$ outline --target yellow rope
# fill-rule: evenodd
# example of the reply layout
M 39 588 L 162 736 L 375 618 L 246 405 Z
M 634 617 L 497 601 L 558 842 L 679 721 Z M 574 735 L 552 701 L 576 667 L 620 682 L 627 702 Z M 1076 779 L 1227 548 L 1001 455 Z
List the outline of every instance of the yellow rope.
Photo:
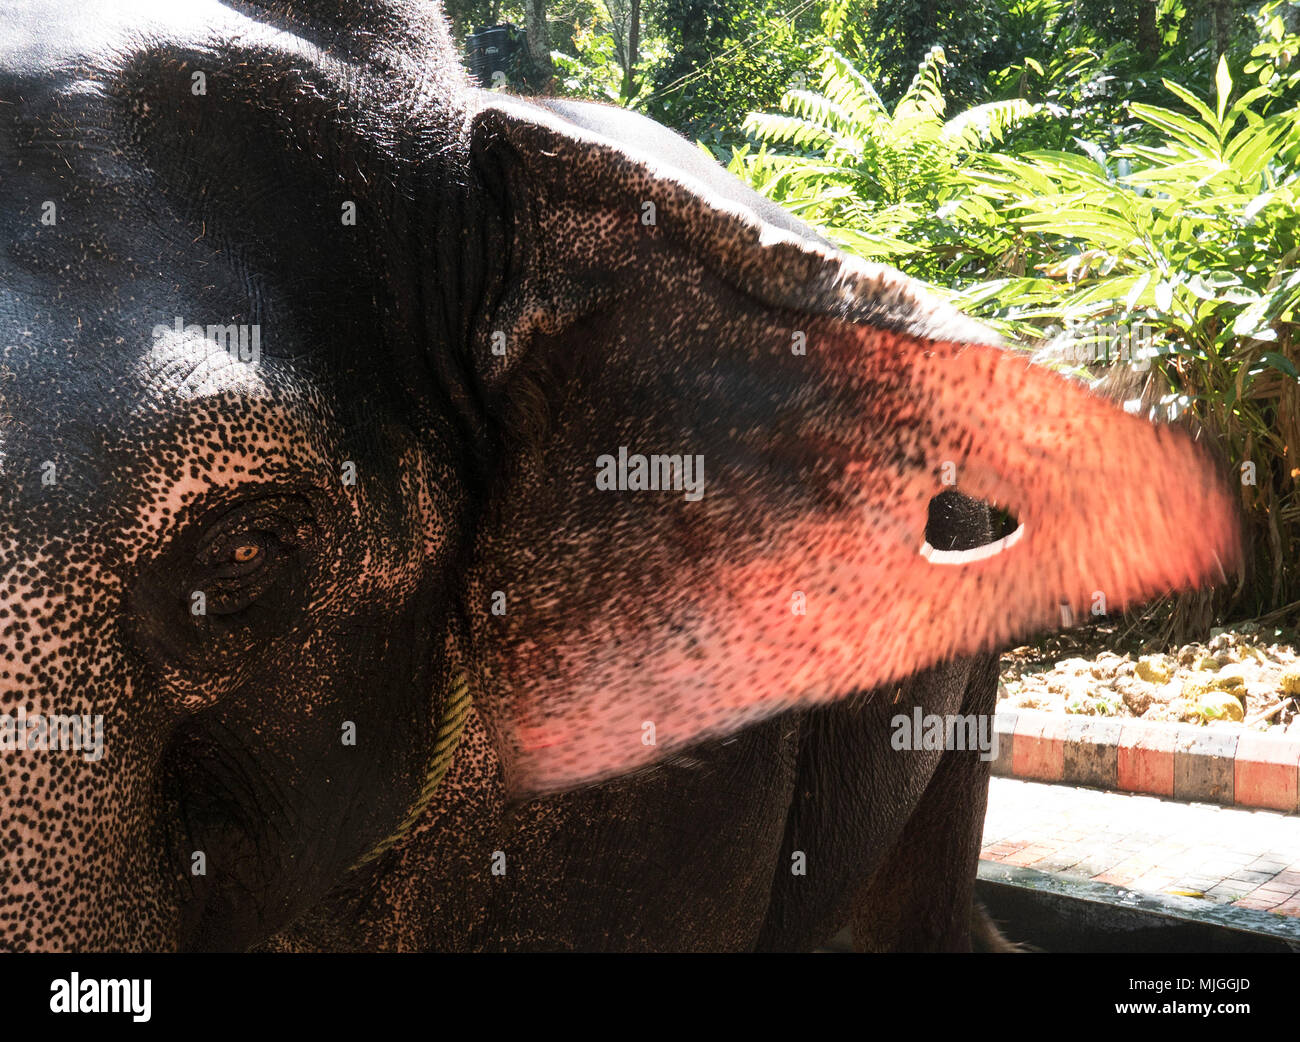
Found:
M 434 742 L 431 761 L 419 794 L 409 813 L 395 831 L 359 860 L 352 868 L 358 868 L 371 862 L 398 843 L 413 828 L 430 804 L 440 783 L 448 770 L 463 734 L 472 703 L 467 675 L 462 669 L 457 674 L 445 701 L 442 716 Z

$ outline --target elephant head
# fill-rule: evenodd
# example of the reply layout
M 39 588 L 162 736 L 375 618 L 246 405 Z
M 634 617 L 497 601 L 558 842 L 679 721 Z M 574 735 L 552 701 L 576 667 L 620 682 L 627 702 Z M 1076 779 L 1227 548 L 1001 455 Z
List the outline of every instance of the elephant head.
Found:
M 7 721 L 0 733 L 0 946 L 12 949 L 246 947 L 282 928 L 365 865 L 431 803 L 466 691 L 491 740 L 503 790 L 514 799 L 604 781 L 791 707 L 822 703 L 1051 626 L 1105 598 L 1109 610 L 1230 574 L 1239 560 L 1232 501 L 1208 456 L 1184 433 L 1131 416 L 1024 358 L 896 272 L 844 256 L 652 122 L 615 110 L 483 93 L 464 80 L 437 7 L 399 1 L 48 3 L 0 5 L 0 703 Z M 1015 535 L 966 554 L 924 544 L 928 503 L 949 487 L 1014 513 Z

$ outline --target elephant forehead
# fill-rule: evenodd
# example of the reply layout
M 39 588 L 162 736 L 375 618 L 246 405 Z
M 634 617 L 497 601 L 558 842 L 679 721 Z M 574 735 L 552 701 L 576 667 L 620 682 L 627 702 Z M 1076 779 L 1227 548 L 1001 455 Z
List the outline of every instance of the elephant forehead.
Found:
M 186 41 L 194 43 L 223 38 L 273 39 L 280 45 L 314 55 L 316 49 L 294 36 L 268 27 L 215 0 L 99 0 L 0 0 L 0 18 L 7 30 L 0 38 L 0 71 L 27 73 L 82 65 L 90 60 L 131 50 L 135 46 Z
M 196 509 L 229 493 L 326 488 L 335 483 L 344 455 L 328 404 L 305 379 L 265 361 L 257 365 L 232 359 L 226 351 L 200 339 L 169 335 L 150 347 L 128 372 L 81 383 L 69 377 L 60 396 L 44 385 L 28 396 L 21 376 L 0 377 L 0 463 L 6 479 L 0 490 L 0 524 L 19 534 L 31 549 L 43 540 L 68 540 L 72 557 L 93 552 L 109 562 L 126 564 L 157 547 Z

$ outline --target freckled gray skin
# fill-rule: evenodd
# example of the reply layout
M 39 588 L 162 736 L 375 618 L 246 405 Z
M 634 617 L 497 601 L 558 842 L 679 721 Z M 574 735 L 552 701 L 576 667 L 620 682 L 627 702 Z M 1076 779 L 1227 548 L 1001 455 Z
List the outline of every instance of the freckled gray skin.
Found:
M 864 949 L 965 949 L 989 767 L 975 753 L 891 750 L 889 718 L 901 711 L 991 713 L 998 642 L 1045 624 L 1101 583 L 1118 603 L 1205 578 L 1233 558 L 1225 521 L 1208 466 L 1193 449 L 977 344 L 990 338 L 894 274 L 848 265 L 802 226 L 710 165 L 688 144 L 639 117 L 576 103 L 527 104 L 469 89 L 435 7 L 402 3 L 78 3 L 0 3 L 0 699 L 6 712 L 103 714 L 103 758 L 32 749 L 0 751 L 0 948 L 17 950 L 778 949 L 815 947 L 850 921 Z M 1044 536 L 1023 567 L 932 568 L 916 548 L 965 549 L 990 540 L 988 511 L 935 479 L 945 459 L 968 468 L 972 495 L 1003 495 L 996 468 L 1012 472 Z M 707 494 L 595 491 L 594 459 L 619 449 L 703 454 Z M 464 672 L 475 703 L 449 772 L 411 827 L 451 679 Z M 1048 473 L 1004 457 L 980 469 L 978 444 L 1005 451 L 1029 425 L 1087 450 Z M 258 326 L 262 356 L 255 366 L 172 324 Z M 1067 470 L 1109 495 L 1081 521 Z M 1123 521 L 1138 531 L 1128 544 L 1100 540 Z M 814 346 L 806 356 L 788 350 L 796 329 Z M 1137 468 L 1167 461 L 1176 483 Z M 809 599 L 806 618 L 789 610 L 794 589 Z

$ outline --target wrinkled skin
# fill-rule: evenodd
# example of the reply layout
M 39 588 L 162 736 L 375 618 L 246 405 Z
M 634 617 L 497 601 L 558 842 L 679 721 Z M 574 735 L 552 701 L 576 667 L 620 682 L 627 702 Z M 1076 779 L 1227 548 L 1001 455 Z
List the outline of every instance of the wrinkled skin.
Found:
M 703 160 L 692 146 L 637 116 L 573 103 L 533 104 L 470 90 L 457 68 L 438 10 L 413 3 L 0 4 L 0 702 L 5 712 L 103 715 L 103 758 L 50 749 L 0 750 L 0 947 L 8 949 L 781 949 L 814 947 L 849 922 L 864 949 L 966 948 L 989 766 L 974 753 L 892 750 L 889 721 L 896 712 L 991 713 L 997 645 L 1087 610 L 1100 589 L 1113 610 L 1162 591 L 1220 580 L 1238 563 L 1232 507 L 1206 455 L 1185 435 L 1152 427 L 1025 363 L 897 274 L 852 262 Z M 703 455 L 706 494 L 595 489 L 595 459 L 619 449 Z M 446 778 L 421 800 L 452 679 L 466 676 L 474 705 Z M 1025 525 L 1021 541 L 986 559 L 938 564 L 917 552 L 987 545 L 990 515 L 976 498 L 1006 504 Z M 254 364 L 172 324 L 256 324 L 262 355 Z

